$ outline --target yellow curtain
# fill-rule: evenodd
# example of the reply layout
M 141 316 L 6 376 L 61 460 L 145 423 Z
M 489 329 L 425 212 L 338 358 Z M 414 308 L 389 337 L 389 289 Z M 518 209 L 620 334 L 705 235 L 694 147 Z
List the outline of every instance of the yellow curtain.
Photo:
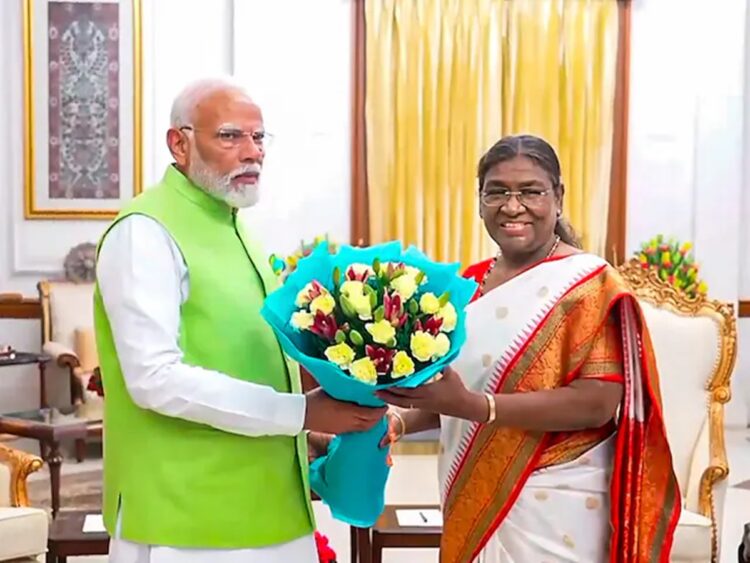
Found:
M 559 151 L 566 190 L 564 214 L 577 230 L 587 249 L 603 255 L 605 246 L 613 130 L 613 112 L 616 72 L 618 17 L 617 0 L 366 0 L 366 104 L 367 158 L 371 243 L 395 239 L 418 246 L 434 259 L 470 263 L 491 255 L 494 251 L 478 217 L 476 169 L 479 158 L 500 136 L 530 132 L 546 139 Z

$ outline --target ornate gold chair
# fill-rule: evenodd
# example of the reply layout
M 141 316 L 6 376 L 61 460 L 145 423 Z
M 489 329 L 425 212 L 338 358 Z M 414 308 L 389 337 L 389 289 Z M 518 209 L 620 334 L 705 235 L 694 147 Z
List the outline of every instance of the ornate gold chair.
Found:
M 28 475 L 40 469 L 43 463 L 40 458 L 8 447 L 0 444 L 0 561 L 37 561 L 38 557 L 46 552 L 48 536 L 49 517 L 45 510 L 29 507 L 26 485 Z
M 38 289 L 42 315 L 42 351 L 54 359 L 53 364 L 48 367 L 48 384 L 49 402 L 51 406 L 75 405 L 77 416 L 91 420 L 98 420 L 102 418 L 103 400 L 95 393 L 87 390 L 88 382 L 99 363 L 94 340 L 93 319 L 93 300 L 94 284 L 44 280 L 38 283 Z M 76 456 L 80 462 L 83 458 L 85 449 L 83 440 L 77 440 L 76 445 Z
M 732 305 L 708 299 L 704 295 L 692 298 L 664 282 L 651 270 L 644 270 L 636 259 L 621 266 L 620 271 L 638 298 L 655 348 L 666 428 L 683 502 L 683 511 L 676 533 L 671 562 L 716 562 L 719 558 L 721 520 L 727 485 L 728 463 L 724 439 L 724 404 L 730 400 L 730 379 L 736 360 L 737 325 Z

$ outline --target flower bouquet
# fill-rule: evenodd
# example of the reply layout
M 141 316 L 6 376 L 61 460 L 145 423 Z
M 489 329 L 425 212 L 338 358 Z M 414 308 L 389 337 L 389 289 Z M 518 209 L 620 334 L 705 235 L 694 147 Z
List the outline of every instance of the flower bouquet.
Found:
M 691 297 L 695 297 L 706 294 L 707 290 L 706 283 L 698 279 L 698 267 L 692 254 L 692 244 L 688 242 L 681 244 L 674 239 L 665 240 L 664 235 L 658 235 L 642 245 L 637 257 L 643 269 L 654 269 L 661 280 L 668 283 Z
M 459 264 L 436 264 L 412 246 L 404 251 L 399 241 L 365 248 L 343 246 L 335 255 L 319 246 L 298 264 L 283 286 L 267 297 L 262 313 L 276 332 L 285 351 L 311 373 L 326 392 L 336 399 L 374 407 L 384 405 L 374 394 L 376 390 L 392 386 L 415 387 L 429 381 L 457 356 L 466 338 L 463 311 L 476 291 L 476 283 L 458 276 Z M 333 438 L 326 455 L 315 460 L 310 467 L 311 487 L 328 506 L 335 517 L 354 526 L 371 527 L 383 510 L 385 486 L 389 472 L 388 451 L 378 445 L 387 430 L 387 422 L 384 418 L 369 431 L 344 434 Z

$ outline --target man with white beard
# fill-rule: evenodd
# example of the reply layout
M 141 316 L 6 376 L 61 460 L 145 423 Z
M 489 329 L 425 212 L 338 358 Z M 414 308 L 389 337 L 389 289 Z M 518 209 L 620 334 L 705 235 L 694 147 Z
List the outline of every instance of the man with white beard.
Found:
M 102 237 L 98 251 L 95 324 L 105 396 L 104 439 L 104 521 L 111 536 L 110 561 L 117 563 L 235 563 L 317 562 L 308 480 L 308 438 L 313 452 L 320 454 L 329 434 L 368 429 L 384 415 L 384 411 L 335 401 L 319 390 L 302 394 L 297 366 L 285 357 L 273 332 L 259 314 L 264 299 L 277 282 L 259 245 L 237 215 L 237 208 L 253 205 L 258 200 L 266 137 L 261 111 L 241 88 L 225 80 L 203 80 L 188 86 L 174 101 L 166 142 L 174 160 L 159 183 L 128 203 Z

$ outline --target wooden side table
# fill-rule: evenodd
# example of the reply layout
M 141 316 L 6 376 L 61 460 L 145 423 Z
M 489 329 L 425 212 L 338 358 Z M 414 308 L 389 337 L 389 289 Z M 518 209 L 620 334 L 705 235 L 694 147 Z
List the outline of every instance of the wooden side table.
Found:
M 92 513 L 85 511 L 63 511 L 52 521 L 49 531 L 47 563 L 66 563 L 68 556 L 108 555 L 109 547 L 109 535 L 105 532 L 83 532 L 83 527 L 86 515 Z
M 369 562 L 360 561 L 360 563 L 382 563 L 382 553 L 384 548 L 440 548 L 442 527 L 403 527 L 399 525 L 395 510 L 410 509 L 421 509 L 428 510 L 439 509 L 439 506 L 413 506 L 387 505 L 383 513 L 372 529 L 372 539 L 371 558 Z
M 0 414 L 0 434 L 9 434 L 14 436 L 34 439 L 39 441 L 43 459 L 47 462 L 50 472 L 51 504 L 53 518 L 57 515 L 60 505 L 60 476 L 63 459 L 60 450 L 60 443 L 64 440 L 85 438 L 92 435 L 102 435 L 102 425 L 100 420 L 79 419 L 74 417 L 74 407 L 55 409 L 39 409 L 15 413 Z
M 28 365 L 36 364 L 38 368 L 39 380 L 39 394 L 40 392 L 39 404 L 40 408 L 47 408 L 47 404 L 45 370 L 46 365 L 51 359 L 48 355 L 16 351 L 12 357 L 0 357 L 0 368 L 13 366 Z

